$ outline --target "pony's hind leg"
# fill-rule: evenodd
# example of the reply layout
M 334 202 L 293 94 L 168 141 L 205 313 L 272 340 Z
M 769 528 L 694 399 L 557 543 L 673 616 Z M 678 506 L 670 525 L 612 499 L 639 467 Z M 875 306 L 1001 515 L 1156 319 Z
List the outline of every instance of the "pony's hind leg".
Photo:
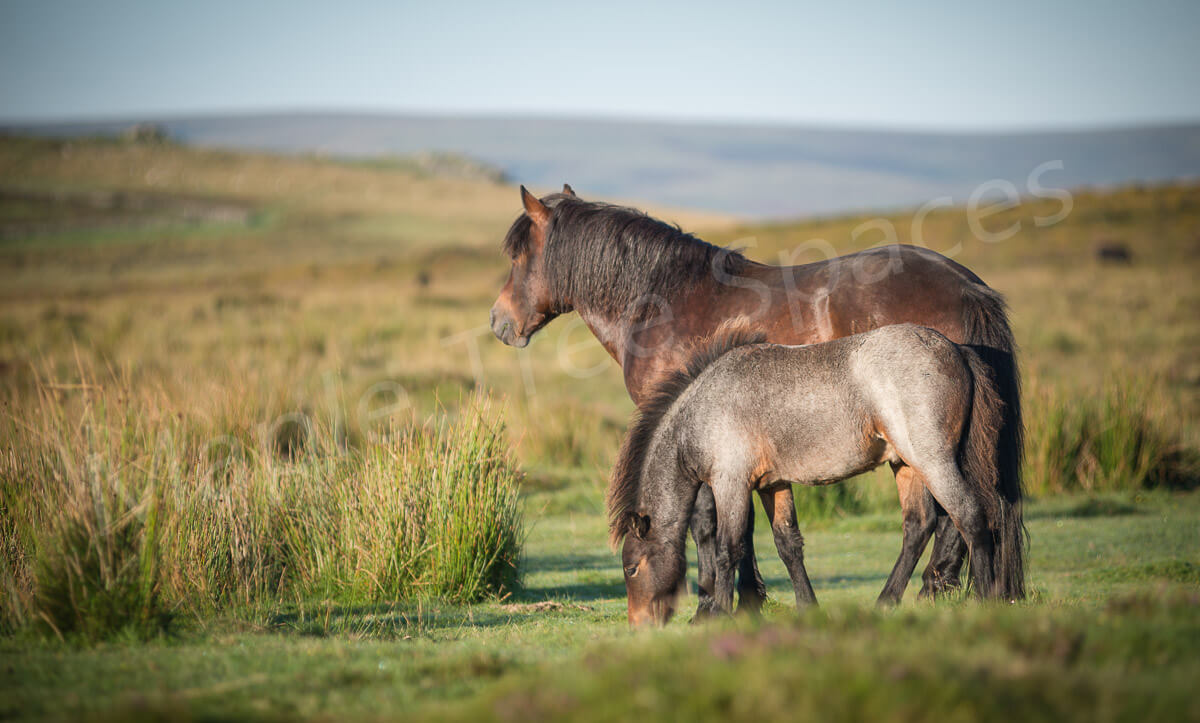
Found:
M 712 490 L 706 483 L 699 486 L 690 524 L 697 551 L 698 595 L 698 606 L 695 619 L 702 619 L 717 614 L 719 610 L 713 597 L 716 563 L 715 555 L 716 535 L 716 508 Z
M 910 578 L 934 530 L 937 520 L 937 504 L 914 469 L 907 465 L 893 465 L 902 511 L 902 550 L 888 579 L 877 601 L 880 604 L 897 604 L 901 599 Z M 951 533 L 958 538 L 958 532 L 951 527 Z
M 804 564 L 803 553 L 803 538 L 798 526 L 791 487 L 787 485 L 771 489 L 760 490 L 759 494 L 768 517 L 771 521 L 776 548 L 787 569 L 794 588 L 797 608 L 816 604 L 816 599 Z
M 753 539 L 755 518 L 752 498 L 748 498 L 746 524 L 742 540 L 742 555 L 738 565 L 738 611 L 758 615 L 766 600 L 766 588 L 757 565 Z
M 930 561 L 923 574 L 923 585 L 920 593 L 920 597 L 932 597 L 957 589 L 961 586 L 960 573 L 968 551 L 968 546 L 950 518 L 929 496 L 930 501 L 937 510 L 937 520 L 933 548 Z
M 984 504 L 978 499 L 977 492 L 970 487 L 955 464 L 948 463 L 921 470 L 926 485 L 937 501 L 944 508 L 967 543 L 971 557 L 971 568 L 977 595 L 986 598 L 995 596 L 993 561 L 995 538 L 989 526 Z

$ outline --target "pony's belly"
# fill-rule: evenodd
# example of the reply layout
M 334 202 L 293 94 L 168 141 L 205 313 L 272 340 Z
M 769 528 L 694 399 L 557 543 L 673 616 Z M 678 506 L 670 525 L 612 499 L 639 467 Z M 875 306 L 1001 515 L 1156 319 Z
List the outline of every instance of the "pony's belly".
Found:
M 879 467 L 884 461 L 870 461 L 857 466 L 840 469 L 835 471 L 831 470 L 820 473 L 790 476 L 789 482 L 806 486 L 824 486 L 837 483 Z
M 807 486 L 822 486 L 836 483 L 871 470 L 885 463 L 899 460 L 894 450 L 883 438 L 875 437 L 860 445 L 833 445 L 828 449 L 814 450 L 779 470 L 779 480 Z

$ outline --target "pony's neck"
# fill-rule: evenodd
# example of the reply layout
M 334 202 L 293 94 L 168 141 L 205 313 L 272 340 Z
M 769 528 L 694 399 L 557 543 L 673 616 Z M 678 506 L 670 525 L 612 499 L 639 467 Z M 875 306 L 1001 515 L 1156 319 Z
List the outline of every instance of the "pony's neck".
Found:
M 635 210 L 596 204 L 565 201 L 555 208 L 554 221 L 543 253 L 551 294 L 561 309 L 574 308 L 609 351 L 620 363 L 632 334 L 637 334 L 641 326 L 667 324 L 679 312 L 684 298 L 714 284 L 717 276 L 741 267 L 746 261 L 742 255 L 718 248 Z
M 647 291 L 630 294 L 626 302 L 620 305 L 594 304 L 589 299 L 573 300 L 570 304 L 593 334 L 623 369 L 630 361 L 650 362 L 670 350 L 662 348 L 664 339 L 673 339 L 677 324 L 687 312 L 691 302 L 698 298 L 710 298 L 718 292 L 716 279 L 708 277 L 694 279 L 694 285 L 684 288 L 666 288 L 656 291 Z
M 580 317 L 595 337 L 618 364 L 624 367 L 626 356 L 630 343 L 630 334 L 632 323 L 621 315 L 584 305 L 574 307 Z

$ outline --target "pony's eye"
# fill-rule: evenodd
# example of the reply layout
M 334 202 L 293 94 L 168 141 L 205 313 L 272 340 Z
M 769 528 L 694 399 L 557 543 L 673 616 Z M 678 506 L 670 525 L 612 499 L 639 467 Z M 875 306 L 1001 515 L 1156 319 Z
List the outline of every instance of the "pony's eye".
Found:
M 624 571 L 626 576 L 630 578 L 635 577 L 639 569 L 639 565 L 635 565 L 628 567 L 626 567 Z

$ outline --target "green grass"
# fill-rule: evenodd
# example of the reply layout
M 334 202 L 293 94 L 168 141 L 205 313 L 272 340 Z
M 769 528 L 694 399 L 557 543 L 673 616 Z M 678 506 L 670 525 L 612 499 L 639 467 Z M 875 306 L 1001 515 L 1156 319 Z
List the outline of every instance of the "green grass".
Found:
M 685 621 L 695 598 L 683 602 L 684 615 L 663 631 L 633 635 L 626 630 L 619 558 L 605 548 L 604 518 L 596 514 L 540 514 L 530 505 L 525 590 L 511 599 L 464 605 L 430 601 L 377 606 L 315 602 L 192 622 L 173 635 L 148 642 L 116 641 L 83 648 L 19 637 L 0 641 L 0 653 L 9 666 L 0 678 L 1 711 L 28 718 L 111 716 L 294 719 L 347 718 L 539 718 L 545 714 L 614 719 L 677 707 L 700 719 L 726 718 L 739 711 L 835 720 L 941 718 L 1000 717 L 1014 704 L 1035 720 L 1131 719 L 1140 705 L 1175 720 L 1196 716 L 1190 685 L 1198 670 L 1194 650 L 1199 640 L 1200 493 L 1157 494 L 1124 500 L 1116 517 L 1079 513 L 1089 498 L 1073 497 L 1031 506 L 1031 603 L 1004 608 L 957 600 L 933 605 L 915 600 L 916 579 L 899 609 L 890 612 L 871 609 L 898 550 L 898 514 L 853 518 L 807 532 L 807 562 L 822 609 L 794 620 L 785 572 L 762 526 L 756 539 L 772 598 L 767 624 L 691 626 Z M 539 611 L 529 606 L 544 599 L 562 603 L 561 609 Z M 930 715 L 917 715 L 914 701 L 923 701 Z

